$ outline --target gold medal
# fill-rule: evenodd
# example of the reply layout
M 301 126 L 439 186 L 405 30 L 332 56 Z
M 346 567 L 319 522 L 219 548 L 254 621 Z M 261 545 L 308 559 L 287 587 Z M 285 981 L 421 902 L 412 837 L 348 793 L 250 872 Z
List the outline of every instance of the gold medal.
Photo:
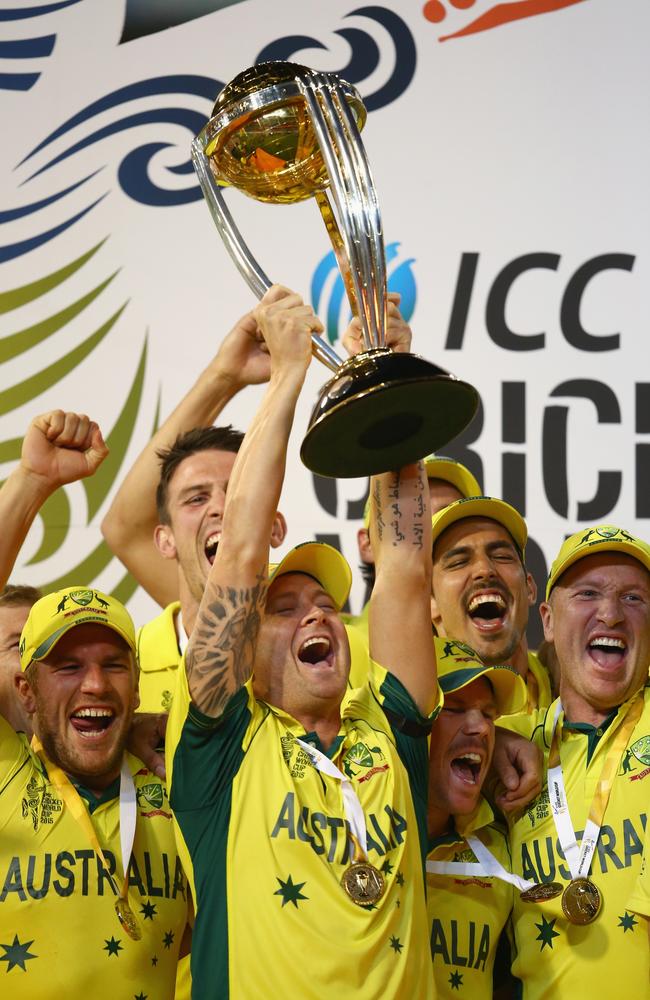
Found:
M 572 923 L 578 925 L 587 925 L 595 920 L 601 908 L 602 902 L 602 896 L 596 885 L 589 878 L 581 877 L 572 880 L 565 889 L 562 896 L 562 909 L 567 919 Z
M 538 903 L 553 899 L 560 895 L 563 891 L 563 884 L 556 882 L 549 883 L 539 883 L 520 893 L 520 899 L 525 902 L 529 902 Z
M 134 940 L 141 940 L 142 934 L 138 922 L 128 902 L 128 900 L 120 896 L 115 902 L 115 909 L 121 925 L 130 938 Z
M 377 869 L 366 861 L 354 861 L 344 872 L 341 879 L 341 884 L 347 894 L 355 904 L 362 906 L 376 903 L 382 896 L 385 890 L 385 880 L 383 874 Z

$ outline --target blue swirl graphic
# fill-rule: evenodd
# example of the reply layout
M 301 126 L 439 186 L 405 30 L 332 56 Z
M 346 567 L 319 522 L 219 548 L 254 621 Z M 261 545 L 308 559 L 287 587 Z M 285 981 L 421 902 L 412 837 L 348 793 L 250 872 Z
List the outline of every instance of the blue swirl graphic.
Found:
M 22 161 L 21 165 L 78 126 L 91 121 L 99 114 L 143 97 L 176 94 L 189 94 L 213 101 L 223 85 L 220 81 L 204 76 L 178 74 L 152 78 L 119 88 L 86 106 L 65 121 L 38 143 Z M 163 149 L 177 147 L 167 142 L 151 142 L 128 152 L 120 164 L 118 170 L 118 182 L 127 196 L 140 203 L 158 207 L 174 206 L 201 200 L 201 191 L 197 183 L 180 191 L 159 187 L 150 179 L 149 170 L 152 159 Z M 31 174 L 26 183 L 84 149 L 110 136 L 142 125 L 155 123 L 181 125 L 193 136 L 203 128 L 207 115 L 187 108 L 164 107 L 127 115 L 94 131 L 71 145 Z M 188 155 L 189 143 L 183 147 L 183 163 L 164 167 L 171 174 L 178 176 L 194 176 L 191 162 Z
M 202 199 L 202 193 L 199 186 L 177 190 L 160 189 L 150 181 L 148 174 L 148 166 L 153 157 L 161 150 L 170 147 L 170 143 L 151 143 L 138 148 L 127 154 L 120 165 L 118 172 L 118 179 L 123 191 L 135 201 L 154 207 L 162 207 L 186 204 Z M 185 167 L 193 168 L 190 163 L 168 169 L 176 173 L 187 172 Z
M 339 339 L 343 304 L 345 297 L 345 289 L 343 280 L 338 269 L 334 252 L 330 251 L 317 265 L 312 278 L 310 291 L 313 309 L 318 313 L 321 306 L 325 306 L 325 323 L 327 340 L 333 344 Z M 400 243 L 394 242 L 387 245 L 385 252 L 388 275 L 388 291 L 401 293 L 400 310 L 405 320 L 409 322 L 414 312 L 417 298 L 417 289 L 412 267 L 415 258 L 407 259 L 391 270 L 390 266 L 399 256 Z M 327 284 L 333 274 L 337 274 L 331 285 L 329 299 L 325 305 L 323 300 Z M 350 322 L 351 312 L 346 312 L 346 323 Z
M 46 198 L 19 208 L 4 211 L 0 211 L 0 223 L 6 223 L 32 214 L 48 206 L 64 197 L 81 186 L 97 174 L 100 171 L 95 171 L 81 180 L 54 194 Z
M 162 123 L 178 124 L 187 127 L 193 134 L 205 125 L 205 118 L 201 113 L 187 109 L 169 108 L 151 110 L 130 115 L 118 121 L 105 126 L 76 143 L 55 157 L 32 174 L 27 180 L 31 180 L 78 152 L 112 135 L 143 124 Z
M 43 233 L 20 242 L 2 247 L 0 245 L 0 264 L 30 252 L 48 242 L 69 228 L 92 210 L 106 195 L 102 195 L 91 204 L 61 224 Z
M 174 93 L 195 95 L 213 101 L 225 84 L 212 78 L 202 76 L 181 74 L 150 78 L 120 88 L 91 103 L 64 122 L 44 139 L 21 161 L 21 165 L 52 142 L 59 138 L 72 129 L 104 111 L 139 98 Z
M 13 8 L 2 10 L 0 8 L 0 22 L 5 21 L 12 21 L 36 17 L 62 9 L 83 2 L 83 0 L 61 0 L 61 2 L 52 3 L 28 8 Z
M 0 41 L 0 59 L 28 59 L 51 56 L 56 38 L 55 34 L 40 37 Z M 0 73 L 0 89 L 15 91 L 25 91 L 30 89 L 40 77 L 40 72 L 18 72 L 14 73 Z
M 50 55 L 53 49 L 56 35 L 50 35 L 35 38 L 6 41 L 0 41 L 0 58 L 13 58 L 17 59 L 26 58 L 31 58 Z
M 40 76 L 40 73 L 16 73 L 10 74 L 4 73 L 0 73 L 0 89 L 15 91 L 26 91 L 32 88 Z
M 388 80 L 376 91 L 363 97 L 367 110 L 374 111 L 389 104 L 401 96 L 411 83 L 415 72 L 417 57 L 415 41 L 409 27 L 395 12 L 383 7 L 374 5 L 358 8 L 345 16 L 365 16 L 384 27 L 389 34 L 393 43 L 395 54 L 394 68 Z M 345 67 L 334 70 L 350 83 L 357 84 L 371 75 L 380 63 L 381 55 L 379 48 L 370 34 L 357 28 L 345 27 L 334 32 L 347 41 L 351 49 L 351 58 Z M 292 35 L 275 40 L 263 48 L 256 59 L 256 63 L 278 59 L 289 60 L 305 49 L 327 49 L 326 45 L 317 38 L 306 35 Z

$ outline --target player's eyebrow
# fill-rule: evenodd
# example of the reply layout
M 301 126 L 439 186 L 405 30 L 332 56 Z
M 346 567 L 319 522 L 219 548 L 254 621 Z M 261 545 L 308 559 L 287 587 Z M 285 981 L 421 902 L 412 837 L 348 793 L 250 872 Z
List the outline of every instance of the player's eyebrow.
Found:
M 196 492 L 206 491 L 211 488 L 211 483 L 204 482 L 193 484 L 186 487 L 179 491 L 178 498 L 182 499 Z
M 471 547 L 468 545 L 458 545 L 446 551 L 442 557 L 442 561 L 445 562 L 450 560 L 460 555 L 465 555 L 471 552 Z
M 489 553 L 502 549 L 506 549 L 516 554 L 517 554 L 517 549 L 514 543 L 506 539 L 499 539 L 488 543 L 486 548 Z

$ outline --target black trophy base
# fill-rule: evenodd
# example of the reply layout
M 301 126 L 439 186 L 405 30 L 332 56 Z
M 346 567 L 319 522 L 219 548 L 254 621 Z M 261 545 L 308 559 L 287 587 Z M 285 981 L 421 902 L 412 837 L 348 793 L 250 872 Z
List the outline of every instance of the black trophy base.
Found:
M 308 431 L 301 446 L 301 458 L 305 466 L 322 477 L 357 478 L 397 469 L 440 449 L 460 433 L 469 424 L 478 407 L 478 393 L 473 386 L 456 378 L 437 366 L 414 354 L 395 353 L 385 348 L 362 353 L 345 362 L 334 377 L 323 388 L 312 414 Z

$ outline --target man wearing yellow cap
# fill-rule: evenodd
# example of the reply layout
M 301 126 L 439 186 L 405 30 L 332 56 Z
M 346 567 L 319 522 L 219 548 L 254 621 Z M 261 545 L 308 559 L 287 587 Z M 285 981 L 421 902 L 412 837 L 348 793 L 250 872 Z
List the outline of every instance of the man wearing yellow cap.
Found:
M 186 680 L 175 693 L 167 735 L 171 798 L 181 836 L 192 860 L 197 912 L 192 951 L 193 987 L 202 1000 L 285 995 L 326 998 L 353 994 L 368 998 L 429 997 L 433 995 L 422 865 L 426 841 L 427 734 L 439 704 L 428 602 L 430 582 L 430 518 L 422 466 L 413 466 L 375 479 L 375 548 L 379 569 L 370 616 L 371 655 L 378 664 L 369 683 L 341 710 L 350 663 L 348 639 L 339 613 L 350 586 L 350 569 L 338 551 L 315 541 L 293 549 L 268 577 L 268 539 L 283 480 L 287 446 L 299 394 L 311 356 L 312 317 L 300 305 L 286 313 L 282 331 L 267 321 L 265 304 L 257 313 L 271 356 L 271 382 L 238 455 L 228 489 L 222 535 L 186 655 Z M 397 588 L 403 597 L 398 608 L 393 598 Z
M 433 574 L 431 611 L 432 621 L 438 634 L 459 639 L 471 646 L 485 664 L 511 666 L 523 677 L 528 690 L 528 708 L 546 707 L 552 699 L 549 676 L 535 654 L 528 650 L 526 635 L 529 611 L 536 601 L 536 585 L 524 562 L 527 533 L 526 523 L 514 507 L 499 499 L 478 496 L 456 501 L 434 515 L 432 524 L 433 554 Z
M 646 930 L 632 909 L 634 887 L 641 865 L 650 786 L 650 757 L 646 753 L 650 738 L 650 689 L 647 682 L 650 659 L 650 546 L 618 526 L 604 525 L 582 529 L 565 541 L 551 567 L 545 601 L 541 606 L 545 637 L 555 645 L 560 667 L 560 697 L 547 708 L 519 718 L 516 726 L 542 749 L 545 759 L 545 783 L 542 793 L 509 828 L 513 870 L 533 885 L 522 896 L 516 893 L 513 923 L 517 953 L 512 972 L 522 981 L 525 999 L 552 995 L 618 997 L 622 989 L 636 996 L 647 996 L 650 967 L 650 952 Z
M 19 643 L 22 673 L 17 680 L 19 698 L 33 722 L 35 737 L 31 746 L 0 717 L 0 967 L 6 995 L 16 999 L 55 996 L 116 998 L 116 983 L 128 984 L 129 996 L 173 998 L 178 956 L 188 917 L 187 886 L 174 842 L 171 812 L 164 784 L 124 748 L 138 697 L 134 626 L 125 608 L 109 595 L 85 587 L 70 587 L 37 600 L 30 612 Z
M 493 971 L 498 941 L 512 909 L 513 890 L 506 830 L 496 822 L 489 803 L 482 795 L 482 787 L 492 759 L 495 741 L 495 718 L 520 711 L 525 702 L 526 692 L 522 678 L 510 667 L 484 665 L 468 645 L 453 640 L 436 638 L 439 683 L 444 695 L 444 705 L 431 731 L 430 750 L 428 821 L 427 897 L 431 937 L 431 954 L 438 997 L 454 997 L 462 992 L 476 1000 L 492 998 Z

